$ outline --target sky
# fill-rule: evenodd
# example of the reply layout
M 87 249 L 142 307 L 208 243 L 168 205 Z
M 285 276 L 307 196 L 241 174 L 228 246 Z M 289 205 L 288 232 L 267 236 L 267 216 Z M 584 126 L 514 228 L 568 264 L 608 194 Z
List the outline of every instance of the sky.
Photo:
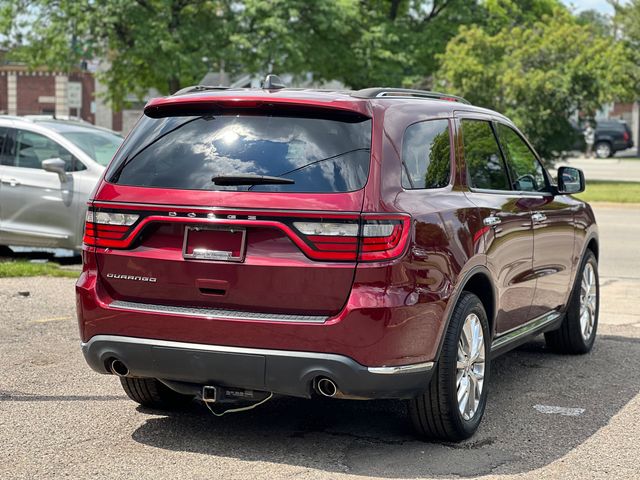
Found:
M 613 14 L 613 9 L 609 3 L 605 0 L 562 0 L 565 4 L 575 9 L 575 11 L 580 12 L 580 11 L 593 9 L 606 14 Z M 627 3 L 624 1 L 620 3 Z

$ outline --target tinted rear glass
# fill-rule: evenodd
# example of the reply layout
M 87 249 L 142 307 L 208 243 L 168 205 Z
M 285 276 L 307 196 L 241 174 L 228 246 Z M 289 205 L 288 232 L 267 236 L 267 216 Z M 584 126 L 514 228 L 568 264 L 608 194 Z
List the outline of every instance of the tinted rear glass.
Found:
M 363 117 L 326 117 L 241 114 L 233 114 L 155 118 L 143 117 L 113 162 L 107 177 L 111 182 L 124 185 L 180 189 L 303 192 L 346 192 L 360 189 L 365 185 L 369 172 L 371 137 L 371 120 Z M 293 184 L 224 186 L 213 184 L 212 177 L 244 174 L 282 177 L 293 180 Z
M 432 120 L 414 124 L 408 127 L 404 134 L 402 152 L 403 169 L 402 184 L 405 189 L 416 189 L 439 188 L 448 185 L 450 173 L 450 141 L 448 120 L 442 119 L 440 120 Z

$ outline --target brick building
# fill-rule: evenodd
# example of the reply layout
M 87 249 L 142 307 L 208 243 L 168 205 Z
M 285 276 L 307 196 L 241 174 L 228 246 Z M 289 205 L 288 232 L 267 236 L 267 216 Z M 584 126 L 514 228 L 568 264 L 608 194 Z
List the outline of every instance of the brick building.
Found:
M 0 65 L 0 114 L 17 115 L 36 115 L 41 114 L 54 115 L 59 118 L 74 117 L 102 127 L 125 133 L 129 131 L 141 113 L 139 109 L 124 110 L 118 112 L 114 111 L 95 93 L 104 91 L 104 87 L 90 71 L 79 71 L 68 74 L 41 69 L 30 70 L 26 65 L 10 64 Z

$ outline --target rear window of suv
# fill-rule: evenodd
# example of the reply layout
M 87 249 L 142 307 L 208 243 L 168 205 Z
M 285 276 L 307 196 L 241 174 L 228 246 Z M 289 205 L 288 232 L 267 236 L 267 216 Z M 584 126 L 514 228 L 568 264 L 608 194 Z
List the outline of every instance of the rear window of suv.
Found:
M 161 118 L 143 117 L 129 137 L 112 163 L 107 177 L 111 183 L 134 186 L 197 190 L 269 191 L 284 192 L 312 192 L 323 193 L 356 191 L 364 187 L 369 174 L 371 138 L 371 120 L 362 116 L 340 115 L 296 115 L 286 116 L 279 114 L 262 115 L 226 113 L 194 116 L 173 116 Z M 216 185 L 212 178 L 228 175 L 252 175 L 280 177 L 294 181 L 286 184 L 228 185 Z

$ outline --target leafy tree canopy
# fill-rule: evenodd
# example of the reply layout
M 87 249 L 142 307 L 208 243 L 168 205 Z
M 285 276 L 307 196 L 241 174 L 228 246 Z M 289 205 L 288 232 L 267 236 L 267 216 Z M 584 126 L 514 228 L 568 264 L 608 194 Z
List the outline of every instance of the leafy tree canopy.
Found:
M 510 117 L 528 136 L 544 159 L 553 160 L 571 147 L 575 134 L 568 120 L 575 111 L 593 113 L 606 102 L 632 98 L 637 80 L 636 69 L 628 48 L 611 36 L 604 35 L 590 23 L 579 22 L 565 9 L 557 8 L 553 13 L 524 24 L 505 27 L 494 33 L 479 26 L 463 27 L 458 35 L 447 45 L 437 77 L 442 88 L 465 97 L 475 104 L 495 109 Z
M 43 65 L 68 71 L 77 66 L 82 59 L 99 58 L 108 62 L 111 67 L 101 76 L 108 87 L 108 97 L 119 105 L 128 93 L 142 95 L 152 86 L 165 94 L 200 79 L 208 69 L 202 58 L 209 56 L 215 59 L 232 54 L 229 42 L 234 23 L 234 14 L 230 2 L 218 0 L 105 0 L 81 2 L 74 0 L 1 0 L 0 12 L 11 10 L 13 21 L 7 26 L 5 14 L 4 32 L 9 41 L 18 46 L 19 57 L 33 66 Z
M 298 74 L 313 73 L 316 79 L 339 80 L 355 89 L 375 85 L 425 85 L 437 67 L 436 54 L 442 52 L 461 24 L 469 24 L 484 16 L 484 8 L 477 1 L 461 0 L 346 0 L 324 1 L 292 0 L 107 0 L 80 2 L 73 0 L 0 0 L 0 40 L 12 50 L 14 59 L 26 61 L 32 66 L 44 65 L 63 70 L 74 69 L 82 59 L 104 58 L 110 67 L 100 75 L 108 87 L 108 98 L 118 105 L 128 93 L 143 95 L 151 86 L 166 94 L 199 81 L 209 69 L 219 70 L 223 61 L 225 70 L 232 75 L 270 71 Z
M 399 86 L 437 88 L 464 95 L 473 102 L 506 113 L 526 132 L 544 158 L 553 159 L 569 146 L 573 132 L 567 120 L 574 111 L 593 112 L 605 102 L 627 98 L 637 89 L 640 42 L 640 0 L 633 0 L 621 7 L 614 23 L 622 25 L 625 42 L 609 32 L 606 20 L 591 13 L 574 16 L 557 0 L 150 0 L 0 0 L 0 44 L 10 49 L 11 58 L 66 71 L 76 68 L 83 59 L 103 59 L 108 68 L 98 74 L 108 88 L 107 97 L 118 108 L 129 93 L 142 97 L 152 86 L 165 95 L 199 81 L 207 71 L 223 68 L 231 75 L 271 71 L 298 74 L 313 73 L 316 80 L 338 80 L 355 89 L 372 86 Z
M 622 37 L 627 44 L 633 49 L 632 51 L 636 60 L 640 60 L 640 0 L 630 0 L 623 5 L 618 2 L 612 2 L 615 8 L 615 16 L 614 18 L 616 26 L 620 26 Z

